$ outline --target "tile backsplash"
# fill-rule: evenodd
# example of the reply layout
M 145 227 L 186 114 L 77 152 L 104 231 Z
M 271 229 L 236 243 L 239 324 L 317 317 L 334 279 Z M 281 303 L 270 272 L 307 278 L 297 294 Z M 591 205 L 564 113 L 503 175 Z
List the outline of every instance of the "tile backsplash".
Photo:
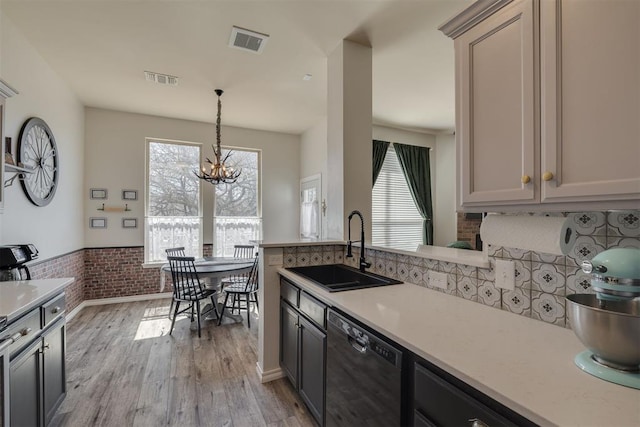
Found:
M 640 248 L 640 210 L 601 212 L 582 212 L 566 214 L 578 234 L 575 245 L 566 257 L 514 248 L 488 246 L 490 265 L 488 269 L 379 250 L 366 249 L 365 257 L 371 264 L 371 272 L 423 286 L 428 288 L 428 270 L 447 273 L 447 289 L 432 289 L 496 308 L 567 328 L 565 305 L 565 296 L 574 293 L 592 293 L 589 275 L 582 272 L 579 267 L 583 260 L 590 260 L 599 253 L 609 248 L 620 247 Z M 341 263 L 357 267 L 360 248 L 353 248 L 353 258 L 345 258 L 345 247 L 341 245 L 284 247 L 284 267 Z M 494 267 L 496 259 L 514 260 L 516 283 L 513 292 L 495 287 Z

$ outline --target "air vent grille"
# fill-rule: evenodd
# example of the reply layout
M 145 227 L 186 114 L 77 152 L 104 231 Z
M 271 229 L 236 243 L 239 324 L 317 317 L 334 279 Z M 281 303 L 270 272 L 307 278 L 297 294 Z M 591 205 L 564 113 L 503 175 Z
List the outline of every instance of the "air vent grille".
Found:
M 159 73 L 148 71 L 144 71 L 146 80 L 159 84 L 174 86 L 178 86 L 178 77 Z
M 229 46 L 232 47 L 249 51 L 255 53 L 262 53 L 270 35 L 260 33 L 234 26 L 231 35 L 229 42 Z

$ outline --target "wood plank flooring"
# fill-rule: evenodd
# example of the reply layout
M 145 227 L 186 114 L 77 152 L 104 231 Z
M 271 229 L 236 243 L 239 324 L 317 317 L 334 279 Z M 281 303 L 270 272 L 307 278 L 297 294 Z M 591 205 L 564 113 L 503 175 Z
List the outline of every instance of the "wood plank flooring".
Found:
M 224 322 L 220 327 L 210 320 L 203 323 L 202 338 L 198 338 L 196 330 L 190 330 L 190 320 L 185 316 L 178 317 L 172 336 L 168 335 L 170 324 L 168 317 L 170 299 L 87 307 L 67 324 L 67 396 L 52 421 L 52 426 L 156 426 L 165 425 L 196 426 L 315 426 L 306 408 L 285 378 L 261 385 L 256 372 L 257 350 L 257 319 L 252 318 L 251 330 L 243 323 Z

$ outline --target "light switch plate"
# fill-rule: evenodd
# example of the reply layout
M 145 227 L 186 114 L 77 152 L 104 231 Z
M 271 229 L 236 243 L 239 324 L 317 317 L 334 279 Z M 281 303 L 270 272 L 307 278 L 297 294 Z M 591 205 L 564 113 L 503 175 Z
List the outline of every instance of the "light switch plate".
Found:
M 495 260 L 495 286 L 499 288 L 510 290 L 514 290 L 515 284 L 515 265 L 514 261 L 506 260 Z
M 283 255 L 270 255 L 268 258 L 268 265 L 271 266 L 276 266 L 283 265 Z
M 428 280 L 429 286 L 442 289 L 447 289 L 447 274 L 430 270 L 428 272 Z

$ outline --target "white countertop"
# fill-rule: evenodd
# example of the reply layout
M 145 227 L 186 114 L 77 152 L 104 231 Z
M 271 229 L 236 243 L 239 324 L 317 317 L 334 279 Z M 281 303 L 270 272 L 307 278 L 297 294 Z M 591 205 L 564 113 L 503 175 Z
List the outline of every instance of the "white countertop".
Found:
M 300 240 L 280 241 L 273 241 L 269 242 L 265 241 L 253 241 L 258 244 L 258 246 L 263 248 L 278 247 L 285 247 L 308 246 L 313 246 L 336 245 L 346 245 L 347 242 L 342 240 L 324 240 L 298 239 Z
M 309 281 L 282 268 L 278 272 L 322 300 L 372 327 L 391 339 L 529 419 L 541 425 L 580 426 L 640 426 L 640 391 L 604 381 L 581 371 L 573 362 L 574 356 L 585 349 L 571 330 L 503 311 L 408 283 L 353 291 L 330 293 Z
M 0 316 L 6 316 L 9 323 L 26 312 L 35 307 L 41 304 L 57 294 L 63 291 L 65 287 L 73 282 L 74 278 L 58 278 L 54 279 L 48 279 L 0 282 Z

